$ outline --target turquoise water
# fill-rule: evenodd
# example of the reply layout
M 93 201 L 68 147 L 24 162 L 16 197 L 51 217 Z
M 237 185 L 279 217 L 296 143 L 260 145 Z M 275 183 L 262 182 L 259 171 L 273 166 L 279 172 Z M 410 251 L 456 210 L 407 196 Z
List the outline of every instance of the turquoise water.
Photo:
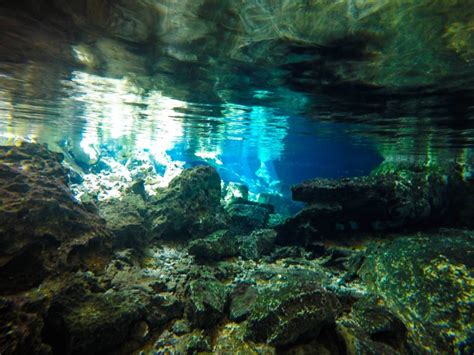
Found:
M 0 0 L 0 354 L 368 354 L 471 354 L 474 350 L 474 224 L 474 0 Z

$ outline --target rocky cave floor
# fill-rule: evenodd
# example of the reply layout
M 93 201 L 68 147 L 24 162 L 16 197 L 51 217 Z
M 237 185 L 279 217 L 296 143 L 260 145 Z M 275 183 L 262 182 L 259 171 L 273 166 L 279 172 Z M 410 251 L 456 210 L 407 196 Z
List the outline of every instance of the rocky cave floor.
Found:
M 472 227 L 472 184 L 456 177 L 455 170 L 447 175 L 432 171 L 381 172 L 369 177 L 333 180 L 317 179 L 293 187 L 293 198 L 307 204 L 297 215 L 286 218 L 277 214 L 272 205 L 248 201 L 243 185 L 222 191 L 220 178 L 212 167 L 198 167 L 186 170 L 153 196 L 146 194 L 142 181 L 135 181 L 123 191 L 122 197 L 102 201 L 86 196 L 80 204 L 69 190 L 71 173 L 62 163 L 64 156 L 49 151 L 42 145 L 24 144 L 0 149 L 0 354 L 105 354 L 183 354 L 206 353 L 231 354 L 378 354 L 471 353 L 474 348 L 473 294 L 474 234 Z

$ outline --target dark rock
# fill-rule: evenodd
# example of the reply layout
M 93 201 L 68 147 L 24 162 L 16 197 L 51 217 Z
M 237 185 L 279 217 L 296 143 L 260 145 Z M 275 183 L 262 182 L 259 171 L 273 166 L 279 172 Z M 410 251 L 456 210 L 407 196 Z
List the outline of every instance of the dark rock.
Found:
M 435 349 L 440 352 L 453 353 L 471 353 L 474 349 L 474 323 L 473 319 L 474 309 L 471 296 L 474 292 L 473 283 L 474 253 L 474 237 L 471 232 L 451 230 L 445 230 L 437 234 L 424 234 L 413 237 L 402 237 L 369 250 L 359 273 L 372 292 L 381 297 L 389 310 L 404 322 L 410 342 L 417 352 L 423 352 L 427 349 Z
M 247 321 L 246 337 L 257 342 L 265 342 L 277 346 L 281 346 L 291 344 L 304 337 L 316 337 L 323 326 L 334 324 L 336 315 L 340 307 L 340 303 L 334 295 L 324 290 L 315 282 L 286 282 L 272 284 L 259 291 L 258 295 Z
M 211 350 L 210 340 L 202 330 L 197 329 L 178 337 L 166 329 L 161 335 L 154 345 L 154 350 L 160 354 L 196 354 L 202 352 L 210 352 Z
M 130 193 L 118 198 L 111 199 L 98 203 L 99 214 L 106 220 L 108 226 L 116 236 L 116 245 L 121 247 L 136 248 L 143 247 L 149 240 L 149 232 L 147 224 L 147 206 L 142 197 L 138 194 L 130 194 Z
M 254 285 L 247 283 L 243 282 L 236 285 L 233 289 L 230 295 L 230 306 L 229 311 L 230 319 L 234 321 L 239 322 L 243 320 L 250 314 L 251 308 L 257 297 L 257 291 Z
M 141 320 L 145 315 L 148 296 L 141 292 L 111 291 L 104 293 L 94 293 L 76 294 L 71 290 L 72 295 L 68 292 L 57 298 L 51 305 L 46 322 L 48 332 L 46 336 L 55 353 L 99 353 L 103 351 L 110 350 L 125 342 L 135 323 Z
M 301 247 L 295 246 L 282 246 L 284 247 L 279 247 L 275 248 L 275 249 L 270 256 L 264 258 L 268 262 L 273 262 L 279 259 L 288 258 L 301 258 L 305 256 L 306 250 Z
M 272 213 L 274 214 L 270 214 L 269 219 L 267 224 L 268 228 L 276 228 L 276 227 L 281 225 L 284 224 L 287 218 L 283 215 L 276 213 Z
M 375 297 L 363 297 L 354 304 L 351 310 L 351 316 L 360 326 L 362 330 L 373 338 L 381 337 L 392 338 L 395 343 L 400 343 L 405 337 L 406 333 L 406 329 L 403 323 L 391 312 Z
M 227 206 L 226 205 L 226 210 L 229 215 L 229 219 L 230 229 L 236 234 L 247 234 L 256 229 L 260 229 L 265 228 L 269 220 L 269 216 L 274 212 L 273 206 L 250 201 L 245 201 L 240 199 Z
M 149 303 L 146 303 L 146 319 L 152 327 L 156 328 L 163 325 L 173 319 L 182 318 L 184 310 L 184 305 L 182 301 L 172 294 L 168 294 L 164 293 L 155 295 L 146 300 Z
M 63 154 L 53 153 L 47 150 L 45 146 L 25 143 L 18 147 L 0 147 L 0 194 L 2 198 L 0 209 L 0 293 L 10 293 L 31 288 L 37 285 L 47 276 L 60 270 L 81 267 L 101 267 L 103 258 L 108 255 L 108 244 L 113 240 L 102 219 L 75 201 L 67 186 L 68 172 L 61 164 Z
M 441 175 L 430 172 L 412 172 L 405 174 L 387 174 L 353 178 L 331 179 L 315 179 L 292 187 L 293 199 L 305 202 L 309 205 L 295 216 L 287 220 L 285 224 L 279 227 L 279 243 L 297 242 L 306 243 L 315 238 L 330 237 L 346 232 L 357 231 L 371 231 L 393 229 L 407 226 L 424 224 L 430 221 L 438 222 L 439 218 L 445 215 L 449 205 L 448 184 L 446 179 Z
M 211 260 L 219 260 L 224 258 L 238 255 L 240 242 L 239 237 L 233 235 L 227 230 L 221 230 L 212 234 L 208 237 L 191 241 L 188 249 L 190 254 L 202 259 Z
M 355 324 L 347 322 L 338 322 L 337 329 L 338 334 L 343 341 L 345 346 L 345 353 L 351 355 L 367 354 L 376 355 L 391 355 L 406 354 L 406 352 L 402 352 L 383 342 L 376 341 L 368 335 L 359 327 Z
M 276 234 L 275 230 L 271 229 L 261 229 L 253 232 L 249 235 L 240 237 L 239 254 L 246 259 L 251 259 L 255 260 L 259 259 L 262 255 L 269 254 L 274 247 L 274 242 L 276 238 Z
M 214 279 L 205 279 L 201 278 L 201 279 L 191 281 L 188 286 L 187 295 L 188 293 L 188 300 L 185 310 L 185 312 L 188 318 L 195 326 L 203 328 L 208 328 L 213 326 L 223 318 L 225 307 L 227 300 L 227 292 L 224 284 Z
M 242 236 L 236 236 L 228 230 L 224 230 L 218 231 L 205 238 L 197 239 L 190 242 L 188 250 L 190 254 L 195 256 L 203 260 L 219 260 L 230 257 L 239 255 L 246 259 L 259 259 L 262 255 L 270 253 L 274 246 L 274 241 L 276 237 L 276 231 L 269 229 L 264 229 L 255 231 L 248 235 Z
M 147 195 L 145 189 L 145 181 L 142 179 L 138 179 L 133 182 L 130 187 L 130 191 L 135 194 L 139 195 L 143 198 L 146 199 Z
M 182 320 L 177 320 L 173 325 L 171 329 L 177 335 L 181 335 L 186 334 L 191 332 L 191 326 L 187 320 L 181 319 Z
M 177 177 L 172 180 L 167 188 L 162 191 L 157 195 L 156 200 L 150 208 L 152 236 L 156 238 L 186 238 L 204 236 L 223 227 L 225 222 L 225 217 L 220 205 L 221 181 L 219 176 L 215 169 L 207 166 L 201 166 L 185 170 Z
M 4 298 L 0 298 L 0 354 L 48 354 L 52 351 L 49 346 L 43 343 L 41 332 L 43 328 L 43 320 L 41 316 L 35 312 L 29 312 L 26 310 L 22 310 L 20 306 L 11 301 Z
M 45 316 L 44 339 L 52 348 L 54 353 L 68 354 L 73 353 L 95 353 L 112 352 L 126 345 L 131 339 L 135 343 L 134 347 L 147 339 L 147 329 L 154 329 L 162 326 L 171 320 L 183 316 L 183 303 L 170 293 L 155 294 L 151 287 L 146 287 L 146 282 L 139 283 L 139 279 L 133 279 L 129 276 L 115 287 L 107 289 L 100 287 L 104 280 L 95 278 L 92 273 L 76 273 L 75 277 L 70 277 L 67 285 L 60 290 L 52 299 Z

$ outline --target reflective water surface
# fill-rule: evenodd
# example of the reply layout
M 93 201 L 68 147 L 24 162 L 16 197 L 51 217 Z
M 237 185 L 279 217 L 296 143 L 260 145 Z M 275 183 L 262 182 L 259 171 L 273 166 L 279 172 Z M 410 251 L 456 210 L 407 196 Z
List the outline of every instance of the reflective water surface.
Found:
M 456 6 L 432 8 L 429 3 L 419 7 L 407 0 L 404 8 L 396 9 L 388 2 L 378 2 L 377 6 L 348 0 L 343 7 L 299 2 L 248 2 L 237 10 L 230 3 L 222 2 L 222 7 L 207 8 L 207 1 L 181 7 L 174 1 L 145 1 L 138 7 L 121 4 L 121 21 L 135 21 L 132 27 L 117 27 L 94 11 L 82 13 L 72 4 L 43 1 L 33 7 L 28 1 L 16 6 L 4 4 L 1 12 L 2 26 L 0 53 L 0 134 L 2 143 L 10 144 L 18 138 L 47 143 L 51 149 L 70 153 L 78 163 L 93 164 L 107 151 L 127 155 L 146 153 L 152 157 L 165 183 L 184 167 L 204 163 L 218 168 L 224 180 L 245 182 L 254 191 L 287 191 L 290 184 L 315 176 L 350 176 L 367 174 L 383 160 L 430 163 L 440 161 L 464 161 L 471 167 L 474 138 L 473 77 L 470 20 Z M 323 21 L 309 22 L 310 15 L 324 10 L 329 19 L 345 14 L 340 28 Z M 433 42 L 428 30 L 443 33 L 444 43 Z M 160 21 L 148 22 L 145 11 L 158 11 Z M 402 18 L 406 21 L 397 34 L 391 26 Z M 433 21 L 436 11 L 450 13 L 439 22 Z M 425 19 L 412 19 L 419 11 L 426 15 Z M 74 25 L 65 20 L 72 14 Z M 109 10 L 113 15 L 117 9 L 113 6 Z

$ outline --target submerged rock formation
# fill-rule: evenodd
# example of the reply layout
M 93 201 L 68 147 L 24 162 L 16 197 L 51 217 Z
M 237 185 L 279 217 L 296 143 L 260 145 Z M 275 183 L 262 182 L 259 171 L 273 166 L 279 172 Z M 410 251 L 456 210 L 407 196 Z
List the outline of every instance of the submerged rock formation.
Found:
M 358 221 L 359 228 L 368 231 L 374 228 L 372 218 L 388 224 L 402 225 L 445 213 L 447 186 L 437 177 L 404 180 L 395 176 L 373 177 L 334 181 L 318 180 L 294 188 L 295 198 L 311 203 L 309 207 L 283 225 L 291 238 L 283 240 L 290 246 L 274 245 L 281 232 L 246 223 L 241 230 L 220 204 L 220 180 L 214 168 L 202 167 L 186 170 L 155 198 L 146 195 L 139 186 L 120 198 L 98 203 L 98 211 L 92 203 L 83 205 L 73 199 L 67 185 L 67 171 L 61 164 L 61 155 L 49 152 L 44 146 L 25 144 L 18 147 L 0 147 L 0 277 L 0 354 L 30 353 L 53 354 L 154 352 L 161 353 L 192 353 L 203 352 L 242 353 L 403 354 L 439 351 L 449 353 L 473 353 L 472 313 L 474 237 L 471 231 L 450 230 L 386 236 L 386 240 L 375 239 L 370 232 L 355 241 L 319 241 L 298 245 L 302 226 L 308 224 L 311 238 L 334 230 L 334 225 Z M 238 199 L 226 205 L 239 204 L 271 211 L 271 207 Z M 252 221 L 255 213 L 239 214 L 239 220 Z M 368 216 L 359 211 L 366 208 L 372 213 Z
M 286 283 L 271 285 L 259 292 L 248 318 L 246 337 L 257 341 L 279 346 L 292 344 L 302 337 L 316 338 L 323 327 L 329 325 L 334 324 L 340 305 L 336 297 L 322 289 L 316 284 L 311 282 L 301 283 L 290 282 Z
M 248 235 L 235 235 L 228 230 L 220 230 L 205 238 L 195 239 L 189 243 L 189 253 L 203 260 L 218 260 L 238 255 L 246 259 L 250 259 L 257 260 L 263 256 L 270 253 L 274 246 L 274 242 L 276 237 L 276 232 L 271 229 L 259 229 Z
M 61 165 L 62 155 L 48 151 L 45 146 L 24 143 L 18 146 L 0 148 L 0 293 L 15 293 L 38 285 L 49 275 L 56 274 L 61 270 L 85 267 L 94 267 L 95 260 L 100 255 L 104 256 L 112 241 L 112 236 L 106 227 L 104 221 L 95 213 L 88 210 L 74 199 L 67 186 L 68 179 L 67 170 Z
M 188 239 L 192 237 L 204 236 L 216 230 L 225 225 L 225 218 L 224 213 L 220 204 L 221 190 L 221 181 L 217 171 L 213 168 L 205 166 L 201 166 L 183 171 L 183 173 L 171 181 L 168 187 L 157 194 L 150 213 L 151 219 L 151 233 L 154 238 L 161 238 Z
M 474 237 L 471 232 L 445 230 L 437 234 L 423 234 L 413 237 L 404 237 L 368 250 L 366 259 L 360 271 L 361 276 L 371 291 L 383 298 L 388 308 L 401 319 L 407 328 L 411 341 L 417 352 L 426 352 L 430 349 L 448 353 L 471 353 L 474 349 L 474 306 L 473 302 L 474 286 Z
M 290 243 L 294 241 L 305 243 L 317 238 L 330 238 L 343 233 L 352 232 L 373 232 L 395 230 L 406 227 L 422 227 L 429 224 L 438 225 L 451 222 L 453 211 L 464 205 L 457 196 L 463 193 L 458 186 L 458 179 L 454 176 L 444 175 L 434 172 L 414 170 L 395 173 L 370 175 L 365 177 L 334 179 L 314 179 L 292 187 L 293 199 L 307 203 L 306 207 L 279 227 L 279 236 L 278 241 L 282 243 Z

